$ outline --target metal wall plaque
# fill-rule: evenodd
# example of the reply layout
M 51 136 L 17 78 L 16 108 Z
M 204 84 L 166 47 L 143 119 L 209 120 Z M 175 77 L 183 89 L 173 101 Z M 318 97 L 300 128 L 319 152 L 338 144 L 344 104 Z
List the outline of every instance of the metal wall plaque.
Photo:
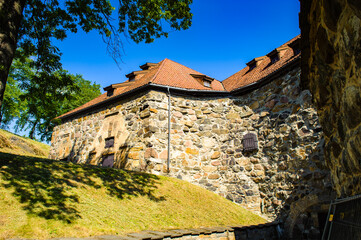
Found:
M 256 134 L 252 133 L 248 133 L 243 136 L 243 149 L 246 153 L 247 152 L 259 149 L 258 148 L 258 142 Z

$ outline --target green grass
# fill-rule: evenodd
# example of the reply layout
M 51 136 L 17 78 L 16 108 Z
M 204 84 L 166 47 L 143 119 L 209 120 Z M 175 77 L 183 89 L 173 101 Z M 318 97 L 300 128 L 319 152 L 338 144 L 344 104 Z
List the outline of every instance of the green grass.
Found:
M 31 139 L 14 134 L 2 129 L 0 129 L 0 152 L 26 156 L 43 157 L 48 157 L 49 153 L 50 147 L 49 145 L 32 140 Z
M 120 234 L 145 230 L 162 230 L 178 228 L 190 228 L 235 225 L 244 225 L 264 223 L 264 219 L 213 193 L 184 181 L 172 178 L 136 172 L 67 163 L 39 158 L 0 153 L 0 239 L 11 238 L 31 238 L 42 239 L 58 237 L 83 237 L 110 234 Z

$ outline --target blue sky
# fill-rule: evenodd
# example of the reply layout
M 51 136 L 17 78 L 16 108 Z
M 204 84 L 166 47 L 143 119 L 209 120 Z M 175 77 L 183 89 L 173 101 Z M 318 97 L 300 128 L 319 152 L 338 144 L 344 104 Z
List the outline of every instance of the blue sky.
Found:
M 57 44 L 63 54 L 62 59 L 63 67 L 72 73 L 82 74 L 84 78 L 99 84 L 103 87 L 126 80 L 124 75 L 140 69 L 138 67 L 146 62 L 158 62 L 166 58 L 176 61 L 193 69 L 222 81 L 244 67 L 246 63 L 256 57 L 264 55 L 300 33 L 298 21 L 299 5 L 299 0 L 277 0 L 273 1 L 267 0 L 195 0 L 191 7 L 193 15 L 193 25 L 187 30 L 171 32 L 168 38 L 156 39 L 154 43 L 148 44 L 138 44 L 125 39 L 123 60 L 118 67 L 111 57 L 106 52 L 106 47 L 101 38 L 96 32 L 71 34 L 67 39 Z
M 299 5 L 299 0 L 194 0 L 191 9 L 193 15 L 192 26 L 187 30 L 171 32 L 168 38 L 161 38 L 150 44 L 137 44 L 128 40 L 124 40 L 124 49 L 123 62 L 118 66 L 106 52 L 106 46 L 103 42 L 101 37 L 97 32 L 70 34 L 64 41 L 56 43 L 62 53 L 63 68 L 74 74 L 82 74 L 84 78 L 101 85 L 102 88 L 112 84 L 126 81 L 125 74 L 139 70 L 139 66 L 147 62 L 158 62 L 166 58 L 170 59 L 221 81 L 244 68 L 246 63 L 256 57 L 263 56 L 300 33 L 298 21 Z M 19 131 L 21 135 L 27 135 L 29 131 Z M 13 124 L 9 130 L 13 131 Z

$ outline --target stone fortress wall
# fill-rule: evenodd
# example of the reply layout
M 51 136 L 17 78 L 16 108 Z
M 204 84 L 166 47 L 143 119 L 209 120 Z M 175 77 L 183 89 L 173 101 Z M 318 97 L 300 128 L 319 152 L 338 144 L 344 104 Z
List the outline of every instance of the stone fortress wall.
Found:
M 313 101 L 317 109 L 321 124 L 324 130 L 325 142 L 325 157 L 326 163 L 331 172 L 333 185 L 338 196 L 343 197 L 361 194 L 361 93 L 361 0 L 329 0 L 327 1 L 301 1 L 301 8 L 300 23 L 302 35 L 302 84 L 305 89 L 309 89 L 313 95 Z
M 296 68 L 268 84 L 249 93 L 240 96 L 211 98 L 171 95 L 171 129 L 170 168 L 167 172 L 168 146 L 168 98 L 167 93 L 153 90 L 88 113 L 63 123 L 55 128 L 52 138 L 51 158 L 69 160 L 75 162 L 102 165 L 177 177 L 208 189 L 268 218 L 284 220 L 291 230 L 296 226 L 317 225 L 317 215 L 312 215 L 310 209 L 314 212 L 328 210 L 319 208 L 321 203 L 330 200 L 332 191 L 330 177 L 323 158 L 323 133 L 318 121 L 317 113 L 311 102 L 311 93 L 307 90 L 302 91 L 300 87 L 300 69 Z M 247 132 L 255 134 L 258 142 L 257 149 L 250 152 L 244 152 L 242 139 Z M 114 136 L 114 146 L 106 147 L 106 140 Z

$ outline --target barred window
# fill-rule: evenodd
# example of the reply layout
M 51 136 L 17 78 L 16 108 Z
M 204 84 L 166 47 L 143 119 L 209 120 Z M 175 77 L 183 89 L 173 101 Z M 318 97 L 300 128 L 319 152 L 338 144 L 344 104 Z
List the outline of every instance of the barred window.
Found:
M 258 148 L 258 143 L 256 134 L 252 133 L 248 133 L 244 135 L 243 140 L 243 149 L 246 153 L 247 152 L 259 149 Z

